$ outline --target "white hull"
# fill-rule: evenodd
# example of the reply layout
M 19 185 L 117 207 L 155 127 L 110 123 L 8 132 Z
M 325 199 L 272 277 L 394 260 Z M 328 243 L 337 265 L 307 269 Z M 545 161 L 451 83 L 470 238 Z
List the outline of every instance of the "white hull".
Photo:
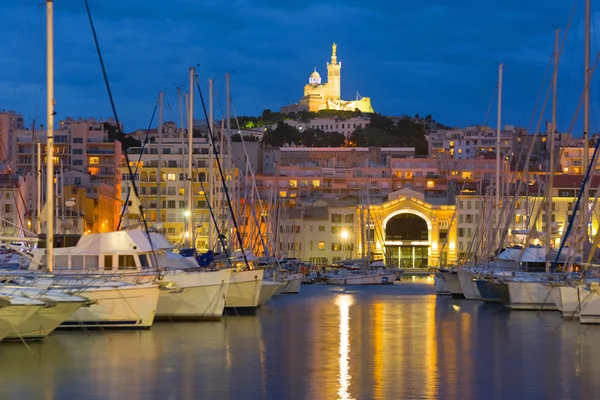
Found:
M 579 305 L 580 297 L 580 287 L 560 286 L 555 288 L 558 289 L 560 301 L 560 305 L 556 304 L 562 313 L 563 318 L 571 318 L 579 316 L 580 304 Z
M 286 283 L 275 281 L 266 280 L 262 282 L 261 289 L 258 302 L 258 307 L 262 307 L 265 303 L 278 293 L 278 291 L 286 285 Z
M 18 326 L 17 329 L 7 336 L 7 339 L 43 339 L 55 330 L 61 324 L 67 320 L 79 309 L 86 303 L 85 301 L 79 302 L 58 302 L 54 305 L 49 307 L 43 307 L 37 312 L 23 323 Z
M 600 324 L 600 295 L 596 289 L 589 290 L 585 288 L 585 286 L 578 287 L 579 294 L 580 307 L 580 311 L 579 315 L 580 323 L 585 324 Z
M 435 291 L 439 294 L 451 294 L 454 298 L 459 298 L 463 297 L 463 294 L 457 271 L 443 271 L 441 270 L 436 272 L 436 278 L 437 278 L 445 283 L 436 283 L 436 288 L 444 289 L 444 284 L 445 286 L 446 292 L 441 291 L 439 292 Z
M 386 284 L 393 284 L 396 279 L 396 273 L 382 273 L 364 274 L 358 273 L 356 274 L 338 274 L 341 276 L 338 277 L 334 275 L 329 276 L 325 279 L 326 284 L 333 285 L 363 285 Z
M 90 328 L 150 328 L 153 322 L 158 303 L 160 291 L 159 286 L 152 284 L 144 284 L 113 287 L 109 286 L 103 287 L 94 287 L 83 290 L 77 294 L 94 302 L 89 306 L 80 308 L 75 314 L 62 324 L 58 328 L 70 328 L 84 326 Z
M 451 294 L 449 290 L 448 289 L 446 281 L 440 276 L 436 275 L 434 275 L 434 285 L 436 290 L 436 294 L 439 295 L 449 295 Z
M 218 319 L 222 317 L 225 305 L 225 300 L 228 293 L 232 269 L 215 271 L 201 272 L 170 271 L 160 282 L 161 292 L 155 317 L 162 319 Z
M 302 282 L 303 274 L 301 273 L 294 274 L 288 274 L 285 278 L 284 285 L 280 293 L 287 294 L 296 294 L 300 292 Z
M 462 292 L 465 298 L 469 300 L 480 300 L 481 296 L 478 288 L 476 284 L 473 280 L 477 274 L 468 270 L 459 270 L 457 274 Z
M 225 301 L 225 307 L 239 309 L 256 309 L 258 305 L 263 278 L 264 274 L 264 270 L 249 270 L 247 271 L 235 271 L 232 273 Z
M 539 282 L 509 281 L 508 286 L 510 301 L 509 307 L 512 309 L 519 310 L 556 311 L 558 308 L 544 284 Z
M 16 330 L 16 328 L 23 324 L 41 309 L 44 307 L 40 305 L 8 305 L 0 307 L 0 340 L 4 339 Z

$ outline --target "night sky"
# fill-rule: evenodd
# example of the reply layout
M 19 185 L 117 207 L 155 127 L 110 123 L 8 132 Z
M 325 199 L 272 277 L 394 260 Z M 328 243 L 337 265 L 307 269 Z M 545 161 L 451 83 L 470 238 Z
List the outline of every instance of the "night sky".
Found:
M 496 86 L 498 60 L 505 62 L 503 119 L 506 123 L 531 127 L 532 115 L 553 49 L 554 25 L 565 31 L 574 1 L 552 0 L 543 2 L 507 0 L 491 2 L 470 0 L 452 1 L 367 1 L 193 0 L 89 0 L 121 120 L 128 131 L 147 126 L 159 91 L 166 90 L 165 120 L 179 120 L 176 85 L 188 90 L 188 67 L 200 64 L 198 75 L 203 85 L 209 77 L 215 77 L 220 105 L 215 106 L 218 119 L 224 109 L 224 73 L 232 71 L 232 97 L 237 115 L 257 115 L 267 108 L 277 112 L 280 106 L 298 101 L 315 65 L 325 81 L 332 41 L 338 43 L 338 60 L 342 62 L 342 98 L 350 100 L 359 95 L 371 97 L 374 109 L 386 115 L 432 114 L 435 119 L 448 125 L 496 124 L 496 105 L 486 120 L 486 114 Z M 1 63 L 0 86 L 0 108 L 21 110 L 28 124 L 34 118 L 43 121 L 45 114 L 45 8 L 40 0 L 4 0 L 0 6 Z M 85 9 L 83 0 L 55 0 L 56 100 L 57 117 L 78 116 L 109 117 L 111 113 Z M 561 61 L 558 110 L 559 128 L 568 130 L 583 87 L 583 1 L 579 1 Z M 598 52 L 600 4 L 593 2 L 591 63 Z M 596 110 L 600 92 L 600 80 L 594 79 L 592 86 L 592 131 L 600 131 L 600 116 Z M 195 118 L 204 118 L 198 105 Z

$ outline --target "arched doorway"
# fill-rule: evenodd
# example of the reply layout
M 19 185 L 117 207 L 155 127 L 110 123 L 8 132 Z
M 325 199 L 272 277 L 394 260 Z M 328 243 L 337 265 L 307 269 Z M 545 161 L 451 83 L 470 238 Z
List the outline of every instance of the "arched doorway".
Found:
M 428 264 L 429 240 L 429 232 L 430 228 L 428 223 L 422 216 L 412 213 L 400 213 L 388 219 L 385 225 L 385 250 L 388 261 L 388 264 L 402 268 L 426 268 Z

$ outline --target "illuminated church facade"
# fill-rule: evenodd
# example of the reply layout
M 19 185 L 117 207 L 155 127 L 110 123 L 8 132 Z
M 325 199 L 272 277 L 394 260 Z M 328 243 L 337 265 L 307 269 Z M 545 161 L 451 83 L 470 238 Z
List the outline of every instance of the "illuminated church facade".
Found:
M 297 104 L 281 107 L 281 113 L 287 113 L 302 111 L 308 111 L 315 112 L 326 109 L 354 111 L 356 109 L 366 113 L 374 113 L 369 97 L 357 98 L 351 101 L 345 101 L 340 99 L 341 87 L 341 62 L 337 62 L 337 45 L 333 42 L 332 49 L 331 61 L 327 63 L 327 82 L 322 84 L 320 75 L 315 67 L 309 78 L 309 82 L 304 88 L 304 95 Z

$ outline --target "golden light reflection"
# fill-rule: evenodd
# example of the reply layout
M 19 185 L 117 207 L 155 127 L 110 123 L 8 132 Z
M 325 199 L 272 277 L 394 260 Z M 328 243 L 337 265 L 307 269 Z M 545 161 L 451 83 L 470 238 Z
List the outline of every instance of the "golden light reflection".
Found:
M 384 335 L 385 331 L 383 326 L 384 318 L 384 306 L 382 302 L 374 304 L 371 310 L 373 325 L 371 335 L 372 333 L 373 345 L 373 368 L 374 390 L 374 398 L 383 398 L 384 367 L 384 359 L 385 353 L 383 345 L 384 343 Z
M 349 390 L 351 377 L 349 369 L 349 363 L 350 343 L 349 339 L 350 327 L 350 317 L 349 315 L 350 307 L 354 302 L 353 296 L 346 294 L 341 294 L 336 297 L 335 303 L 338 305 L 340 318 L 339 323 L 339 372 L 338 377 L 339 381 L 338 390 L 338 398 L 344 400 L 352 399 Z

